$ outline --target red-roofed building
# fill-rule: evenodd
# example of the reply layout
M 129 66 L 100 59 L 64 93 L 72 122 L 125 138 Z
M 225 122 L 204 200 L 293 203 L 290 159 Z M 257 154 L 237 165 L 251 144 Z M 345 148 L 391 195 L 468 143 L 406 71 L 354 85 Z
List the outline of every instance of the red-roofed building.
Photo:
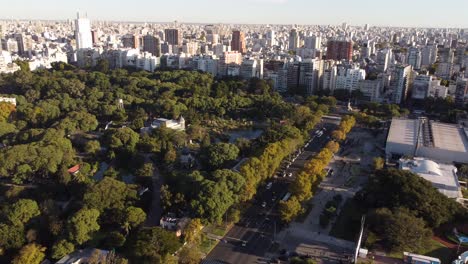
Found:
M 80 165 L 78 164 L 68 169 L 68 172 L 74 175 L 75 175 L 79 172 L 80 168 Z

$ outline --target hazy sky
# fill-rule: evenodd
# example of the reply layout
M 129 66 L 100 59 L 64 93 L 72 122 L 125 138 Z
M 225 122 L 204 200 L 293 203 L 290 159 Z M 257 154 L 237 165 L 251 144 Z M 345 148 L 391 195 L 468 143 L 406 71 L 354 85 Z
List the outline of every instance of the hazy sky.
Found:
M 177 20 L 181 22 L 223 23 L 288 24 L 339 24 L 346 21 L 349 25 L 362 25 L 366 23 L 373 25 L 406 26 L 455 27 L 463 27 L 468 28 L 468 0 L 318 0 L 174 0 L 27 0 L 17 0 L 2 4 L 0 11 L 0 19 L 62 19 L 75 18 L 76 11 L 87 12 L 89 19 L 128 21 L 167 22 Z

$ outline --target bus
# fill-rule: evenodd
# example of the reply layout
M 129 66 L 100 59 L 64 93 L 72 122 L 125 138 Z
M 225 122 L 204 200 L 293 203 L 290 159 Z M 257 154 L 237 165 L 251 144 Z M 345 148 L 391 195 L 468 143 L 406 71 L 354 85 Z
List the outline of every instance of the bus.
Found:
M 286 195 L 285 193 L 285 195 L 282 199 L 283 202 L 287 201 L 290 197 L 291 195 L 292 194 L 288 192 Z

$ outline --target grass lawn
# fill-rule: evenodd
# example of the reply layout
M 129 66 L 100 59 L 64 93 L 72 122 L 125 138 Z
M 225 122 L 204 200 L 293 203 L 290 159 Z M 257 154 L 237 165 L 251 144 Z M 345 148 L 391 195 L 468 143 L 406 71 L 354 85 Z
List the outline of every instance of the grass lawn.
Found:
M 224 236 L 228 229 L 223 225 L 224 226 L 220 226 L 216 225 L 210 228 L 211 233 L 218 236 Z
M 360 229 L 360 225 L 361 217 L 360 210 L 356 204 L 353 199 L 349 199 L 342 205 L 340 213 L 331 230 L 329 235 L 339 238 L 344 239 L 350 241 L 355 241 L 356 237 L 358 234 Z
M 299 215 L 298 215 L 295 221 L 298 222 L 303 223 L 306 219 L 306 218 L 312 209 L 313 207 L 313 205 L 309 203 L 306 203 L 304 206 L 303 211 L 304 212 Z
M 427 244 L 425 248 L 415 253 L 418 254 L 428 256 L 440 259 L 442 263 L 443 264 L 450 264 L 453 259 L 455 256 L 455 252 L 437 241 L 431 239 Z M 403 259 L 403 252 L 392 252 L 387 254 L 387 256 L 395 258 Z
M 455 253 L 453 250 L 446 247 L 442 244 L 437 241 L 431 239 L 426 248 L 420 252 L 423 255 L 438 258 L 442 261 L 443 264 L 450 264 L 453 259 L 455 256 L 456 251 Z
M 200 244 L 200 246 L 199 247 L 201 252 L 206 255 L 216 246 L 219 241 L 216 241 L 208 238 L 204 238 Z

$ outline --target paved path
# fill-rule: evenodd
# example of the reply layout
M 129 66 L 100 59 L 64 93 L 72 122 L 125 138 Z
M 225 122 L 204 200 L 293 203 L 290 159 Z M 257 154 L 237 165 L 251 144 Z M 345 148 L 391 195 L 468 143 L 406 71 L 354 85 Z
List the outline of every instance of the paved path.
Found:
M 161 177 L 158 169 L 155 165 L 150 158 L 151 154 L 145 154 L 145 163 L 149 163 L 149 162 L 153 163 L 154 167 L 152 178 L 152 199 L 150 209 L 146 219 L 145 226 L 150 227 L 159 225 L 160 220 L 162 216 L 162 208 L 160 195 L 160 191 L 162 184 L 162 177 Z

